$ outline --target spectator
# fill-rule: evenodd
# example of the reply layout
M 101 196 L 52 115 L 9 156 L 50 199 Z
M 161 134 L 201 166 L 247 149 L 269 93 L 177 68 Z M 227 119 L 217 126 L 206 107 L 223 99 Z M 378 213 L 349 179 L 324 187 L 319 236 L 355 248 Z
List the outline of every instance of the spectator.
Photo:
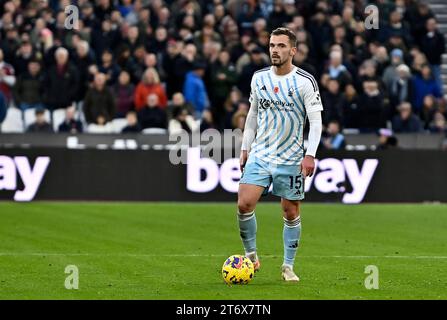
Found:
M 390 12 L 388 24 L 387 23 L 384 28 L 380 28 L 379 35 L 379 40 L 381 43 L 385 43 L 393 36 L 398 36 L 404 39 L 406 45 L 410 45 L 412 43 L 412 39 L 409 28 L 408 28 L 406 23 L 403 19 L 402 15 L 399 11 L 395 10 Z
M 211 107 L 215 110 L 213 114 L 218 115 L 217 121 L 222 118 L 224 112 L 223 107 L 224 102 L 230 93 L 232 88 L 237 82 L 237 74 L 234 65 L 230 64 L 230 56 L 229 52 L 224 50 L 219 53 L 219 57 L 217 62 L 212 65 L 211 75 L 210 92 Z
M 78 102 L 83 100 L 88 89 L 88 84 L 91 80 L 90 75 L 88 70 L 91 65 L 95 65 L 95 58 L 94 54 L 92 50 L 90 50 L 90 46 L 87 41 L 81 40 L 76 45 L 76 51 L 74 57 L 75 64 L 79 74 L 79 84 L 78 89 L 75 100 Z
M 103 20 L 97 20 L 102 22 L 99 29 L 99 27 L 92 28 L 91 36 L 92 38 L 91 43 L 92 47 L 95 52 L 96 57 L 101 57 L 104 50 L 108 49 L 112 51 L 116 49 L 118 45 L 121 41 L 121 36 L 118 30 L 113 30 L 111 21 L 108 18 Z
M 0 49 L 0 92 L 4 95 L 8 102 L 9 102 L 12 96 L 12 88 L 14 85 L 16 81 L 15 73 L 14 69 L 12 65 L 4 61 L 4 56 L 3 51 L 4 50 Z
M 399 133 L 416 133 L 421 131 L 422 127 L 421 123 L 418 117 L 412 114 L 412 108 L 411 104 L 407 102 L 402 102 L 398 108 L 399 114 L 393 117 L 392 124 L 393 131 Z
M 13 92 L 15 103 L 22 111 L 32 108 L 38 108 L 43 109 L 44 107 L 42 97 L 44 91 L 43 82 L 44 77 L 42 75 L 40 62 L 36 60 L 31 60 L 28 64 L 28 70 L 23 74 L 19 76 L 17 81 L 13 89 Z
M 118 79 L 118 83 L 115 86 L 113 91 L 115 96 L 116 101 L 117 111 L 115 117 L 120 118 L 125 117 L 129 111 L 134 109 L 134 97 L 135 89 L 134 85 L 130 81 L 130 75 L 126 70 L 121 71 Z
M 352 77 L 345 65 L 342 64 L 342 53 L 339 51 L 332 51 L 330 54 L 329 64 L 327 68 L 326 73 L 330 79 L 334 79 L 338 81 L 340 85 L 340 89 L 343 91 L 347 84 L 351 83 Z
M 413 48 L 410 53 L 412 58 L 412 63 L 411 65 L 412 73 L 421 73 L 422 71 L 422 69 L 425 64 L 428 64 L 428 62 L 425 55 L 418 50 L 420 49 L 414 48 Z
M 244 66 L 240 75 L 239 78 L 238 88 L 242 91 L 243 96 L 248 97 L 250 93 L 250 88 L 251 78 L 254 72 L 266 67 L 267 65 L 263 57 L 263 51 L 258 47 L 256 47 L 250 51 L 250 63 Z
M 426 56 L 429 64 L 432 70 L 433 76 L 439 87 L 442 87 L 441 73 L 442 55 L 445 51 L 445 43 L 444 34 L 440 33 L 437 27 L 437 23 L 435 18 L 429 18 L 426 22 L 426 34 L 422 38 L 420 42 L 420 46 L 422 51 Z
M 44 97 L 44 104 L 51 110 L 68 107 L 75 101 L 78 90 L 79 77 L 76 69 L 71 64 L 69 61 L 69 55 L 67 49 L 60 47 L 53 53 L 56 60 L 56 65 L 52 65 L 49 69 L 46 75 L 44 86 L 45 90 Z
M 148 95 L 145 107 L 138 112 L 139 121 L 143 129 L 148 128 L 166 128 L 166 114 L 164 110 L 159 106 L 159 99 L 157 95 L 153 93 Z
M 367 45 L 365 39 L 362 35 L 358 34 L 357 33 L 354 37 L 353 41 L 352 56 L 352 62 L 356 65 L 360 65 L 362 61 L 363 61 L 369 58 L 369 55 Z
M 387 50 L 385 46 L 379 46 L 376 51 L 372 58 L 372 60 L 376 62 L 377 66 L 377 73 L 378 75 L 382 75 L 385 69 L 389 64 L 389 58 Z
M 182 91 L 185 81 L 187 73 L 193 70 L 195 64 L 197 59 L 197 49 L 195 45 L 191 43 L 187 43 L 181 51 L 180 59 L 176 59 L 174 73 L 171 75 L 177 79 L 177 81 L 174 81 L 172 88 L 174 92 Z
M 65 117 L 64 121 L 60 124 L 58 128 L 58 132 L 66 132 L 72 134 L 82 133 L 83 131 L 83 126 L 80 120 L 75 119 L 76 110 L 74 106 L 71 106 L 65 109 Z
M 135 91 L 135 95 L 134 102 L 136 111 L 140 111 L 145 107 L 147 103 L 147 99 L 150 94 L 154 94 L 157 95 L 158 101 L 157 103 L 159 108 L 165 109 L 167 106 L 167 97 L 164 89 L 160 83 L 158 72 L 153 68 L 148 68 L 144 73 L 142 81 L 138 84 Z
M 376 144 L 376 149 L 379 150 L 384 150 L 393 149 L 397 147 L 398 145 L 398 141 L 396 137 L 394 136 L 392 131 L 388 129 L 383 128 L 378 131 L 379 138 L 379 142 L 377 146 Z
M 6 61 L 12 62 L 17 51 L 20 45 L 17 27 L 13 25 L 13 12 L 6 12 L 2 18 L 2 47 L 2 51 L 0 63 L 2 66 L 1 62 Z M 4 36 L 6 31 L 6 38 Z M 10 19 L 10 22 L 6 21 Z M 13 2 L 8 2 L 11 3 Z
M 89 2 L 86 2 L 81 5 L 81 12 L 82 20 L 86 29 L 87 29 L 89 33 L 93 31 L 93 29 L 98 28 L 99 28 L 99 21 L 96 16 L 95 18 L 93 4 Z
M 323 123 L 327 124 L 334 120 L 341 122 L 343 115 L 343 98 L 339 91 L 340 87 L 339 82 L 335 79 L 329 79 L 327 86 L 327 90 L 322 93 L 322 101 L 325 108 L 323 115 Z
M 435 113 L 433 117 L 433 120 L 429 127 L 429 131 L 433 133 L 438 133 L 447 134 L 447 125 L 445 116 L 440 112 L 439 111 Z
M 403 51 L 400 49 L 395 49 L 391 51 L 391 63 L 384 71 L 382 78 L 382 80 L 384 84 L 386 89 L 388 90 L 391 88 L 393 80 L 398 77 L 397 67 L 403 63 Z
M 371 59 L 366 59 L 368 60 L 363 61 L 358 70 L 358 84 L 359 84 L 357 89 L 361 91 L 361 84 L 367 79 L 373 79 L 373 78 L 379 81 L 379 79 L 377 71 L 377 63 L 375 60 Z
M 297 48 L 297 52 L 294 57 L 293 60 L 294 65 L 295 65 L 301 69 L 302 69 L 309 73 L 315 77 L 317 76 L 317 72 L 315 67 L 308 61 L 309 47 L 305 44 L 298 44 Z
M 144 47 L 143 38 L 138 27 L 139 26 L 132 25 L 132 26 L 128 28 L 126 36 L 123 42 L 126 46 L 126 47 L 130 48 L 131 54 L 134 54 L 137 49 L 138 48 L 143 45 L 143 49 Z
M 144 73 L 147 69 L 147 67 L 145 67 L 145 58 L 147 53 L 145 49 L 144 45 L 140 45 L 133 51 L 132 55 L 128 61 L 128 65 L 125 69 L 129 70 L 129 71 L 131 75 L 132 81 L 134 84 L 138 84 L 141 80 L 143 77 Z
M 221 43 L 221 37 L 218 33 L 214 31 L 213 25 L 209 24 L 204 24 L 204 25 L 201 31 L 199 31 L 195 32 L 194 37 L 194 42 L 196 45 L 199 51 L 203 51 L 204 45 L 208 42 L 216 42 Z
M 98 71 L 106 75 L 107 82 L 107 86 L 114 86 L 117 80 L 120 73 L 120 69 L 118 65 L 114 62 L 113 58 L 113 54 L 110 50 L 106 49 L 104 49 L 102 55 L 102 59 L 101 57 L 102 62 L 98 69 Z
M 233 129 L 239 129 L 243 131 L 245 126 L 246 119 L 248 114 L 247 110 L 239 109 L 241 110 L 236 111 L 233 116 L 232 119 L 232 123 Z
M 131 0 L 123 0 L 119 6 L 118 7 L 119 11 L 124 18 L 131 12 L 134 10 L 134 6 L 132 4 L 133 1 Z
M 168 106 L 167 111 L 168 118 L 170 119 L 174 116 L 172 116 L 173 110 L 177 107 L 185 108 L 188 112 L 189 114 L 193 114 L 194 110 L 194 108 L 190 103 L 186 103 L 183 95 L 181 92 L 177 92 L 173 94 L 171 104 Z
M 245 1 L 247 2 L 242 3 L 242 7 L 240 12 L 237 16 L 237 21 L 240 32 L 243 33 L 247 32 L 250 33 L 253 31 L 253 25 L 256 20 L 262 16 L 258 6 L 253 2 Z
M 411 75 L 410 68 L 404 64 L 400 64 L 396 69 L 397 75 L 391 80 L 390 87 L 388 87 L 389 98 L 390 100 L 390 105 L 392 109 L 392 115 L 396 114 L 395 109 L 401 102 L 411 101 L 415 90 L 413 81 L 411 81 Z
M 167 93 L 168 97 L 172 97 L 174 93 L 182 90 L 182 84 L 176 75 L 176 65 L 180 64 L 182 59 L 181 54 L 183 47 L 183 42 L 170 39 L 167 44 L 167 48 L 165 52 L 162 57 L 162 67 L 166 76 L 166 81 Z
M 434 115 L 438 110 L 438 106 L 436 101 L 434 97 L 432 95 L 428 95 L 424 97 L 423 107 L 420 115 L 422 123 L 425 130 L 429 129 L 429 125 L 432 123 Z
M 106 115 L 100 113 L 96 115 L 95 121 L 89 124 L 87 129 L 88 133 L 103 134 L 108 134 L 113 133 L 113 128 L 110 122 L 107 122 L 107 120 Z
M 421 2 L 415 4 L 416 8 L 411 10 L 408 17 L 410 28 L 411 26 L 411 33 L 415 39 L 421 39 L 425 31 L 426 21 L 430 18 L 434 16 L 433 12 L 430 9 L 427 3 Z
M 137 113 L 134 111 L 128 111 L 126 115 L 127 124 L 126 127 L 123 128 L 122 133 L 137 133 L 141 132 L 142 129 L 139 123 L 138 122 Z
M 442 96 L 441 89 L 436 81 L 433 77 L 430 67 L 427 63 L 422 66 L 421 74 L 416 74 L 413 78 L 414 92 L 414 96 L 412 102 L 413 106 L 417 114 L 422 110 L 423 100 L 426 95 L 432 95 L 437 98 L 441 98 Z
M 225 115 L 223 120 L 222 123 L 215 123 L 222 129 L 232 129 L 233 127 L 232 119 L 234 114 L 238 109 L 239 102 L 242 101 L 242 93 L 236 88 L 238 87 L 233 87 L 233 88 L 230 94 L 226 100 L 224 104 L 224 107 Z
M 322 140 L 322 144 L 326 149 L 333 150 L 331 149 L 337 150 L 341 150 L 345 148 L 346 142 L 345 144 L 345 139 L 342 133 L 340 133 L 340 123 L 336 120 L 331 120 L 328 124 Z
M 206 65 L 202 62 L 197 62 L 194 66 L 193 71 L 187 73 L 184 85 L 183 93 L 186 101 L 192 104 L 194 108 L 194 118 L 200 119 L 202 113 L 205 108 L 209 107 L 209 101 L 208 96 L 205 85 L 202 79 L 204 77 Z
M 30 125 L 27 129 L 27 132 L 40 133 L 53 133 L 53 129 L 51 125 L 46 121 L 45 116 L 45 109 L 37 109 L 36 108 L 35 113 L 36 118 L 34 123 Z
M 362 131 L 367 132 L 385 127 L 385 111 L 384 97 L 382 92 L 380 92 L 377 80 L 373 79 L 370 79 L 363 82 L 363 89 L 364 93 L 360 96 L 359 101 L 359 113 L 361 114 L 361 118 L 359 122 L 359 127 Z
M 232 52 L 232 56 L 236 56 L 231 60 L 236 62 L 236 70 L 239 75 L 241 74 L 244 67 L 249 64 L 252 60 L 252 51 L 258 48 L 262 50 L 256 43 L 252 41 L 249 35 L 243 35 L 241 38 L 240 43 L 234 47 Z M 267 65 L 268 60 L 268 56 L 263 52 L 261 54 L 263 63 Z
M 169 134 L 179 134 L 183 132 L 191 133 L 197 131 L 198 127 L 199 127 L 197 123 L 194 119 L 188 112 L 186 108 L 180 107 L 175 107 L 172 114 L 173 118 L 169 122 L 168 128 Z
M 343 114 L 342 118 L 343 120 L 343 128 L 358 128 L 362 116 L 359 110 L 360 110 L 359 105 L 359 98 L 357 93 L 353 85 L 350 84 L 345 87 L 345 91 L 344 91 L 342 104 Z
M 115 117 L 116 109 L 115 100 L 112 93 L 109 88 L 106 87 L 106 76 L 102 73 L 97 73 L 95 76 L 93 86 L 87 91 L 83 107 L 87 123 L 96 123 L 99 115 L 105 119 L 104 123 L 111 121 Z M 102 125 L 99 121 L 97 124 Z
M 217 129 L 217 128 L 214 121 L 213 120 L 213 116 L 210 110 L 206 109 L 202 114 L 202 118 L 200 124 L 200 132 L 203 132 L 208 129 Z
M 31 43 L 27 40 L 22 42 L 14 60 L 14 65 L 13 67 L 15 71 L 18 76 L 26 72 L 28 63 L 34 58 L 33 53 L 33 47 Z

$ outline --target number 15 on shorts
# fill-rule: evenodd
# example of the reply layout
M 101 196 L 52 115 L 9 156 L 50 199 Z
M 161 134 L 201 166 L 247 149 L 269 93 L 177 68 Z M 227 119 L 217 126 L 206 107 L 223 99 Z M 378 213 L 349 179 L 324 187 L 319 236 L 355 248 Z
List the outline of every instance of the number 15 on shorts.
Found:
M 289 176 L 290 185 L 289 186 L 291 190 L 295 190 L 295 195 L 303 195 L 304 193 L 304 180 L 302 174 L 294 176 Z

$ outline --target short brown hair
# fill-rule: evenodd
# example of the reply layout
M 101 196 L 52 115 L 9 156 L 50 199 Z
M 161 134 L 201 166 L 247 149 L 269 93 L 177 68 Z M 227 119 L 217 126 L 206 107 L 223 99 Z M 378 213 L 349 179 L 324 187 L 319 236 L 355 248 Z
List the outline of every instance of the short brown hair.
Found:
M 288 28 L 282 27 L 280 27 L 274 30 L 273 30 L 270 36 L 274 35 L 278 36 L 279 35 L 286 35 L 289 39 L 289 43 L 290 43 L 292 47 L 296 47 L 297 38 L 294 32 Z

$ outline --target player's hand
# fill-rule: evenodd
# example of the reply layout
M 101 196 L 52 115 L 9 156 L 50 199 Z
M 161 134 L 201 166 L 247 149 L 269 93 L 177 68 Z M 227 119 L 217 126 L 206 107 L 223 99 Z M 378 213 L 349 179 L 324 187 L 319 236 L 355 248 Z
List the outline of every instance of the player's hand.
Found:
M 314 157 L 310 156 L 311 155 L 306 155 L 303 160 L 301 164 L 301 171 L 305 177 L 309 176 L 310 178 L 313 174 L 315 169 L 315 164 Z
M 240 156 L 240 169 L 242 173 L 243 171 L 243 170 L 247 161 L 248 157 L 248 153 L 247 150 L 242 150 Z

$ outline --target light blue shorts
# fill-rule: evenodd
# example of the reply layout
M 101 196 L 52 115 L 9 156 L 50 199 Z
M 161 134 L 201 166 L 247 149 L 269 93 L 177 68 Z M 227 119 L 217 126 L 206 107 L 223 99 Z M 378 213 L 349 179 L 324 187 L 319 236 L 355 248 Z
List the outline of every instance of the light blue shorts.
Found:
M 240 183 L 257 185 L 265 188 L 263 195 L 267 194 L 271 184 L 273 184 L 272 194 L 288 200 L 304 200 L 304 179 L 300 169 L 300 165 L 284 165 L 267 162 L 254 156 L 248 157 L 248 159 L 241 177 Z

